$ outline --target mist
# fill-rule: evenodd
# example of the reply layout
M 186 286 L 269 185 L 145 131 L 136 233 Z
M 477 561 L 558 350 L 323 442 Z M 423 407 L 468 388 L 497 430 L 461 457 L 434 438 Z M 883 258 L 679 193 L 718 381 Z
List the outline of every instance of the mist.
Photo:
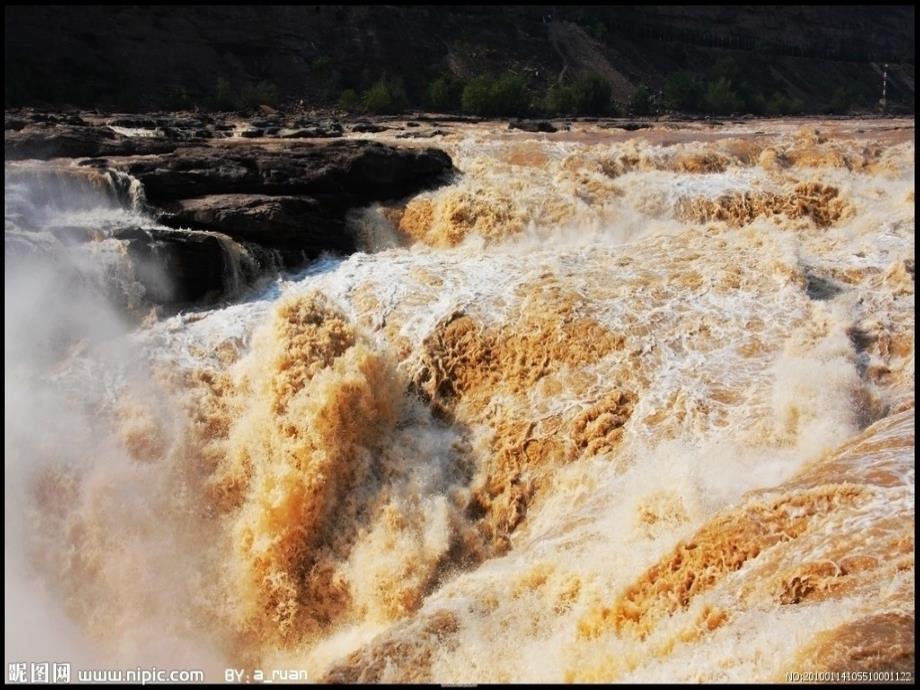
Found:
M 5 289 L 7 660 L 68 660 L 82 665 L 200 668 L 219 681 L 227 668 L 303 670 L 311 680 L 477 682 L 774 679 L 831 649 L 855 659 L 871 644 L 871 615 L 913 619 L 913 555 L 914 235 L 912 134 L 871 121 L 808 124 L 767 121 L 713 132 L 674 124 L 629 136 L 586 123 L 551 139 L 489 123 L 461 124 L 439 136 L 458 173 L 436 189 L 354 210 L 347 219 L 361 249 L 198 303 L 157 304 L 173 277 L 128 251 L 118 228 L 158 229 L 131 179 L 98 177 L 55 162 L 8 164 Z

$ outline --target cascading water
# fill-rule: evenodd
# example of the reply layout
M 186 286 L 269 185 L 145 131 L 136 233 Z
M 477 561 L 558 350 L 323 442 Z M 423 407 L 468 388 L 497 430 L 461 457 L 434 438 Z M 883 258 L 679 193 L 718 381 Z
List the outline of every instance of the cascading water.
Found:
M 107 170 L 106 174 L 110 186 L 113 190 L 122 208 L 138 213 L 143 213 L 148 210 L 143 185 L 139 180 L 128 174 L 117 170 Z
M 114 664 L 203 668 L 217 681 L 227 668 L 304 669 L 312 681 L 783 681 L 789 671 L 913 670 L 914 572 L 914 167 L 913 122 L 853 122 L 661 127 L 632 135 L 582 124 L 551 138 L 511 132 L 487 124 L 465 125 L 438 140 L 461 173 L 451 184 L 398 205 L 370 207 L 349 219 L 368 252 L 317 262 L 242 303 L 147 322 L 129 333 L 38 365 L 23 351 L 7 360 L 7 458 L 7 501 L 24 519 L 7 520 L 7 561 L 22 598 L 50 621 L 67 621 L 51 644 L 60 656 Z M 7 233 L 28 214 L 23 183 L 9 183 Z M 33 317 L 19 349 L 49 326 Z M 33 655 L 35 640 L 24 634 L 17 659 Z M 18 293 L 7 277 L 7 326 Z M 55 421 L 36 434 L 36 415 Z
M 102 171 L 70 163 L 26 161 L 6 164 L 6 266 L 16 271 L 23 262 L 29 262 L 28 272 L 48 270 L 53 274 L 64 272 L 70 275 L 70 282 L 104 296 L 132 316 L 142 315 L 159 295 L 174 292 L 164 268 L 169 262 L 158 257 L 168 249 L 169 233 L 174 239 L 178 232 L 160 225 L 152 218 L 141 182 L 124 172 L 113 170 Z M 221 247 L 223 268 L 222 293 L 227 298 L 238 296 L 258 271 L 254 260 L 248 250 L 222 234 L 186 230 L 187 235 L 212 235 Z M 140 239 L 149 249 L 150 261 L 144 261 L 144 255 L 130 252 L 126 239 Z

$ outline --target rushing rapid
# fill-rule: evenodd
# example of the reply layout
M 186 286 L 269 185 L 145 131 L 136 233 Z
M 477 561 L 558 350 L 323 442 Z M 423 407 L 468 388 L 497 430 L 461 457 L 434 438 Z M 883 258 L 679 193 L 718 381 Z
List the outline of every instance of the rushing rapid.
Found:
M 658 125 L 632 133 L 583 123 L 550 137 L 470 123 L 425 141 L 450 153 L 457 172 L 451 183 L 399 203 L 366 207 L 348 219 L 364 250 L 346 258 L 330 256 L 247 290 L 238 276 L 234 303 L 142 319 L 145 295 L 118 240 L 105 233 L 106 218 L 145 224 L 143 192 L 131 179 L 58 183 L 57 162 L 6 164 L 7 242 L 55 243 L 54 259 L 98 273 L 99 294 L 51 294 L 41 274 L 6 271 L 7 614 L 25 627 L 14 656 L 205 669 L 218 681 L 226 668 L 305 669 L 312 680 L 353 682 L 782 681 L 790 670 L 914 670 L 914 167 L 913 120 Z M 76 250 L 60 239 L 90 213 L 103 235 Z M 227 265 L 238 272 L 247 250 L 234 243 Z

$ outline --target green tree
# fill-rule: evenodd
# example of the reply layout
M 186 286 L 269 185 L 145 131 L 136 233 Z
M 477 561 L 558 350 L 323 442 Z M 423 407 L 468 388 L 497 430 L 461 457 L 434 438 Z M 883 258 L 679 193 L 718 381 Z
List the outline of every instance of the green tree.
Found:
M 610 114 L 612 109 L 611 100 L 612 89 L 610 83 L 596 74 L 592 76 L 576 81 L 573 87 L 575 106 L 576 112 L 596 116 Z
M 433 81 L 429 86 L 427 92 L 427 103 L 430 108 L 441 111 L 452 111 L 458 109 L 461 104 L 461 98 L 463 90 L 463 83 L 449 76 L 440 76 Z
M 652 106 L 651 93 L 648 87 L 644 85 L 639 85 L 634 91 L 630 97 L 628 105 L 628 109 L 633 115 L 644 116 L 650 115 L 652 111 Z
M 486 76 L 480 76 L 470 81 L 465 87 L 462 94 L 461 103 L 463 112 L 468 114 L 479 115 L 487 115 L 491 114 L 491 92 L 492 80 Z
M 450 98 L 450 90 L 448 82 L 444 77 L 439 77 L 430 84 L 428 89 L 427 100 L 428 104 L 432 109 L 439 110 L 447 110 L 451 107 Z
M 523 77 L 507 72 L 498 78 L 492 86 L 491 91 L 493 110 L 495 115 L 525 115 L 529 107 L 529 99 L 526 88 L 526 82 Z
M 232 110 L 236 108 L 236 104 L 232 92 L 231 82 L 222 76 L 217 79 L 210 103 L 211 109 L 219 111 Z
M 769 64 L 756 53 L 746 55 L 742 65 L 732 57 L 724 58 L 715 63 L 709 70 L 710 79 L 704 103 L 709 111 L 721 114 L 744 111 L 756 114 L 766 113 L 767 100 L 763 94 L 772 92 L 781 87 L 771 75 Z
M 686 71 L 680 71 L 671 74 L 666 81 L 663 88 L 663 97 L 665 106 L 671 109 L 684 112 L 698 112 L 703 102 L 704 86 L 696 79 L 694 75 Z
M 767 102 L 765 109 L 767 114 L 773 116 L 792 114 L 797 114 L 803 112 L 803 105 L 800 100 L 791 98 L 779 92 L 775 92 Z
M 568 85 L 554 84 L 547 92 L 544 102 L 544 110 L 551 115 L 570 115 L 576 112 L 575 98 L 574 89 Z
M 588 77 L 567 85 L 556 84 L 549 89 L 543 102 L 544 110 L 548 113 L 554 115 L 607 115 L 613 112 L 611 97 L 612 91 L 609 82 L 596 75 Z
M 464 88 L 461 101 L 463 112 L 470 114 L 484 116 L 508 116 L 525 114 L 529 108 L 529 98 L 526 87 L 526 82 L 523 77 L 508 72 L 494 80 L 487 76 L 480 76 L 469 82 Z
M 340 93 L 340 89 L 347 84 L 342 84 L 342 75 L 339 67 L 327 56 L 321 56 L 314 59 L 310 64 L 309 90 L 324 102 L 335 101 Z
M 277 106 L 280 100 L 277 86 L 270 82 L 266 81 L 262 81 L 254 85 L 251 83 L 244 84 L 240 92 L 239 104 L 242 108 L 249 109 L 256 108 L 261 105 Z
M 344 89 L 340 95 L 338 101 L 338 105 L 343 109 L 349 111 L 356 111 L 360 104 L 360 100 L 354 89 Z
M 707 111 L 716 114 L 730 114 L 742 110 L 744 106 L 742 99 L 735 90 L 730 80 L 725 78 L 721 78 L 715 81 L 709 83 L 705 98 L 705 106 Z
M 369 112 L 377 114 L 397 114 L 403 112 L 408 106 L 408 100 L 401 80 L 393 80 L 383 77 L 365 92 L 362 100 L 364 108 Z

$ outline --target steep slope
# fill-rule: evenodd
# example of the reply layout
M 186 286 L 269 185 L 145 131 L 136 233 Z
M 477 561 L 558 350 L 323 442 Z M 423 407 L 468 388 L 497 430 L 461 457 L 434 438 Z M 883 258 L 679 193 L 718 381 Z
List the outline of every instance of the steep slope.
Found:
M 889 103 L 912 110 L 914 90 L 914 11 L 912 7 L 562 7 L 335 7 L 79 7 L 8 7 L 5 16 L 6 105 L 32 104 L 158 108 L 198 104 L 214 92 L 217 79 L 223 77 L 236 91 L 244 84 L 267 80 L 276 85 L 281 95 L 313 104 L 335 103 L 343 89 L 363 90 L 384 74 L 401 77 L 413 104 L 423 105 L 428 84 L 442 73 L 463 79 L 507 69 L 526 75 L 537 93 L 558 79 L 564 67 L 570 76 L 595 72 L 611 80 L 616 98 L 623 99 L 640 83 L 658 90 L 670 73 L 685 69 L 704 77 L 723 59 L 732 58 L 743 73 L 760 79 L 767 96 L 778 88 L 808 104 L 828 101 L 839 87 L 849 88 L 870 106 L 880 95 L 882 63 L 890 63 Z

